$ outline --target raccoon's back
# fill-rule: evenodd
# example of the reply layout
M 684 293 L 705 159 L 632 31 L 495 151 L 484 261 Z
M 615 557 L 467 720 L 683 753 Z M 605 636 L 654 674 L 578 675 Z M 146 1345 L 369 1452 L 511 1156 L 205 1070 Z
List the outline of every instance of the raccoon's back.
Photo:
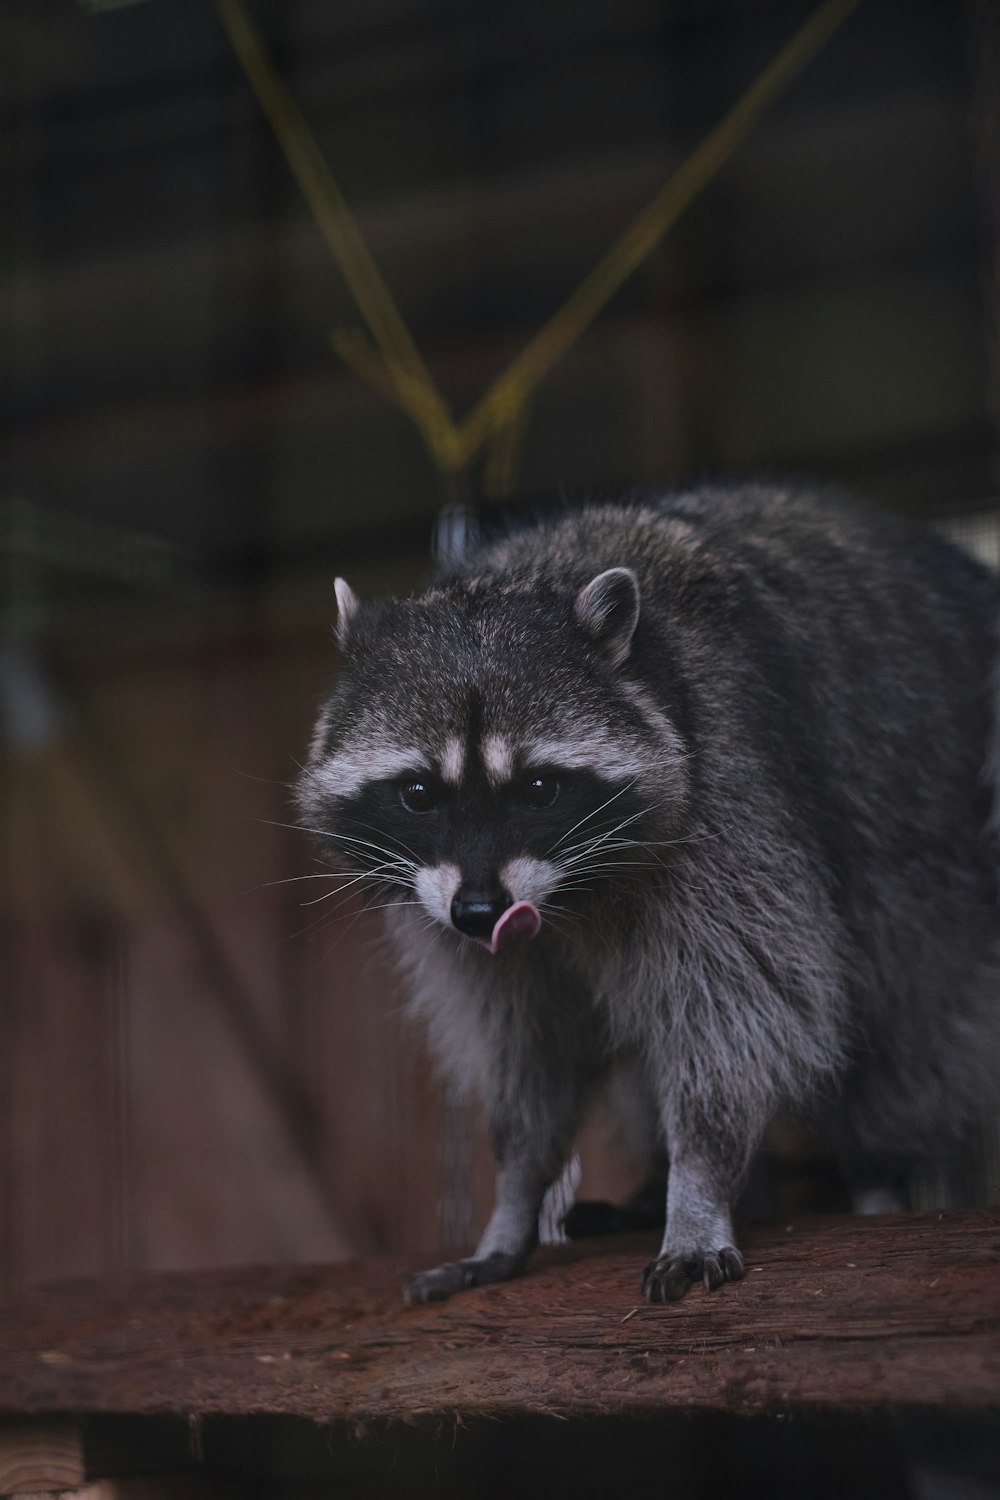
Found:
M 479 550 L 461 570 L 466 578 L 566 590 L 567 598 L 603 568 L 626 566 L 637 572 L 642 590 L 642 617 L 630 669 L 669 688 L 671 669 L 693 684 L 723 672 L 728 686 L 810 701 L 821 709 L 825 691 L 835 690 L 838 716 L 852 704 L 863 712 L 869 693 L 889 688 L 889 697 L 868 703 L 892 732 L 881 711 L 936 683 L 953 709 L 972 702 L 981 724 L 988 705 L 1000 593 L 994 574 L 939 536 L 866 509 L 840 495 L 749 484 L 711 487 L 655 498 L 597 505 L 516 532 Z M 924 701 L 922 711 L 934 717 L 934 706 Z
M 723 749 L 738 732 L 762 769 L 769 767 L 793 817 L 808 822 L 840 887 L 853 884 L 855 903 L 869 901 L 880 883 L 938 886 L 953 880 L 983 901 L 994 897 L 996 851 L 985 834 L 991 803 L 990 747 L 995 733 L 994 681 L 998 615 L 998 582 L 985 568 L 938 537 L 841 501 L 750 488 L 681 497 L 665 506 L 663 525 L 690 525 L 705 553 L 706 572 L 690 581 L 683 602 L 668 597 L 680 578 L 667 563 L 656 596 L 669 636 L 686 640 L 681 673 L 709 722 L 713 703 L 721 711 L 723 734 L 708 739 Z

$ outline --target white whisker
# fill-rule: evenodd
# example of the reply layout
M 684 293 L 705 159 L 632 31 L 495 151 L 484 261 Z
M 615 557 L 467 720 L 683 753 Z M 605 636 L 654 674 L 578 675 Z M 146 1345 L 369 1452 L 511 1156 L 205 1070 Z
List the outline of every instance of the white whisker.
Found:
M 381 866 L 345 879 L 337 888 L 311 900 L 300 903 L 303 908 L 320 904 L 366 881 L 376 886 L 385 883 L 397 885 L 407 888 L 411 885 L 410 880 L 401 876 L 386 873 L 388 866 Z
M 586 814 L 567 830 L 551 847 L 547 852 L 549 856 L 556 850 L 580 827 L 586 822 L 595 817 L 608 806 L 632 788 L 638 778 L 634 779 L 622 787 L 594 810 Z

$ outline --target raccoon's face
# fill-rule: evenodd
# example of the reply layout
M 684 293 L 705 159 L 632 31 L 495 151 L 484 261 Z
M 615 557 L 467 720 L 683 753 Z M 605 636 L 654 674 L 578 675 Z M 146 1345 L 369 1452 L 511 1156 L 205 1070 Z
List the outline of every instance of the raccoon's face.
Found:
M 339 635 L 345 650 L 345 671 L 318 724 L 298 793 L 305 824 L 324 839 L 324 849 L 378 905 L 418 902 L 432 921 L 495 952 L 515 938 L 534 937 L 544 922 L 583 913 L 592 892 L 620 886 L 661 863 L 656 846 L 678 823 L 686 798 L 685 748 L 671 722 L 624 670 L 639 615 L 638 584 L 630 570 L 613 568 L 576 593 L 474 581 L 403 601 L 359 606 L 347 586 L 338 580 Z

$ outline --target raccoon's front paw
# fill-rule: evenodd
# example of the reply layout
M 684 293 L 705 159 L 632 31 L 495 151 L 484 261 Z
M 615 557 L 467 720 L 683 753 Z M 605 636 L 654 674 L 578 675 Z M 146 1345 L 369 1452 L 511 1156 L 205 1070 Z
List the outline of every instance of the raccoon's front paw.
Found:
M 480 1259 L 471 1258 L 444 1264 L 416 1275 L 403 1289 L 404 1302 L 409 1306 L 446 1300 L 456 1293 L 465 1289 L 513 1278 L 523 1268 L 524 1258 L 498 1252 Z
M 692 1284 L 701 1280 L 709 1291 L 715 1290 L 725 1282 L 739 1280 L 745 1275 L 744 1261 L 739 1251 L 734 1246 L 724 1246 L 715 1251 L 698 1252 L 686 1256 L 662 1255 L 645 1268 L 642 1279 L 642 1288 L 645 1298 L 652 1303 L 680 1300 Z

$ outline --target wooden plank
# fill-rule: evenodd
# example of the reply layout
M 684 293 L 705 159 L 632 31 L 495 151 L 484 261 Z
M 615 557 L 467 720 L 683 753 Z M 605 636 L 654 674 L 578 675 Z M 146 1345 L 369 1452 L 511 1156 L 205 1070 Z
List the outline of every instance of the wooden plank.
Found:
M 513 1283 L 471 1291 L 448 1303 L 411 1310 L 400 1304 L 400 1262 L 387 1260 L 333 1267 L 285 1267 L 86 1281 L 50 1286 L 0 1308 L 0 1413 L 284 1414 L 324 1421 L 529 1414 L 608 1416 L 663 1411 L 791 1412 L 797 1409 L 872 1410 L 913 1406 L 984 1408 L 1000 1401 L 1000 1211 L 868 1218 L 833 1217 L 758 1230 L 746 1236 L 747 1279 L 710 1296 L 697 1287 L 678 1305 L 650 1307 L 638 1299 L 638 1272 L 656 1244 L 645 1236 L 539 1252 L 528 1275 Z
M 68 1494 L 62 1493 L 59 1500 L 237 1500 L 240 1493 L 232 1484 L 204 1478 L 184 1476 L 159 1477 L 98 1480 Z
M 120 932 L 112 922 L 80 919 L 61 927 L 49 921 L 8 928 L 10 988 L 5 996 L 4 1043 L 8 1076 L 4 1087 L 6 1123 L 2 1147 L 9 1196 L 2 1206 L 9 1223 L 0 1246 L 0 1287 L 76 1274 L 105 1274 L 123 1264 L 128 1170 L 125 1136 L 122 1064 L 123 1001 Z
M 76 1422 L 33 1422 L 0 1427 L 0 1495 L 36 1494 L 64 1490 L 82 1485 L 85 1476 L 82 1434 Z
M 351 1254 L 351 1245 L 316 1174 L 296 1150 L 282 1117 L 217 1006 L 202 971 L 175 925 L 149 926 L 131 931 L 128 950 L 130 1013 L 128 1068 L 132 1097 L 130 1145 L 139 1166 L 130 1204 L 132 1266 L 181 1268 L 269 1259 L 336 1259 Z M 251 910 L 242 918 L 249 952 L 253 955 L 252 917 L 263 927 L 262 915 Z M 211 915 L 218 932 L 229 915 L 216 908 Z M 227 923 L 227 936 L 242 931 L 236 913 Z

